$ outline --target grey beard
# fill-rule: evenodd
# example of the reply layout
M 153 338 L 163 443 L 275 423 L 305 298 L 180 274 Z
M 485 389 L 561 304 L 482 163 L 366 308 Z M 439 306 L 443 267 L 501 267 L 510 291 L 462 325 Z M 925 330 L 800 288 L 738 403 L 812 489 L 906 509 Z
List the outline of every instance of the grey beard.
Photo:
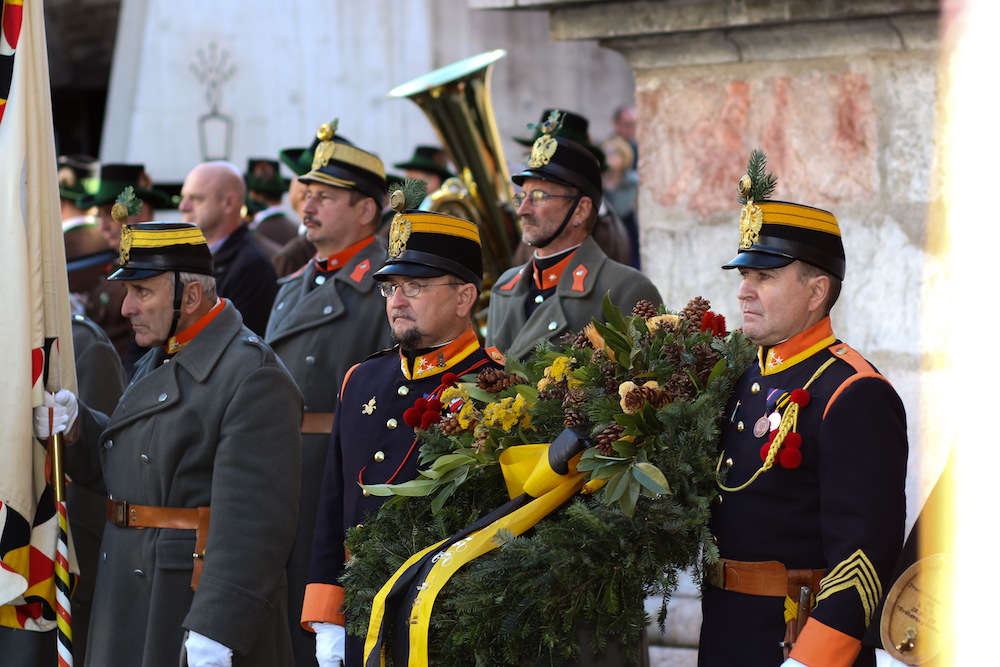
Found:
M 407 351 L 411 350 L 418 349 L 421 341 L 422 335 L 418 328 L 413 327 L 398 335 L 393 331 L 391 337 L 394 343 L 398 344 L 402 349 Z

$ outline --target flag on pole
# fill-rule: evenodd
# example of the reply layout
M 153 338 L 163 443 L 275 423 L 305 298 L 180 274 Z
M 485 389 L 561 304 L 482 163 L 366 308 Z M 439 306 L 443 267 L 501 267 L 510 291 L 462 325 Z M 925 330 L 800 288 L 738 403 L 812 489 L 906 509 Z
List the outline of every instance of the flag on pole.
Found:
M 4 374 L 0 389 L 0 548 L 0 625 L 42 632 L 60 626 L 60 664 L 72 664 L 68 655 L 70 571 L 78 572 L 65 519 L 65 506 L 58 509 L 46 476 L 46 448 L 33 437 L 31 409 L 43 402 L 43 390 L 76 389 L 67 278 L 61 224 L 42 0 L 3 0 L 0 21 L 0 342 L 0 368 Z

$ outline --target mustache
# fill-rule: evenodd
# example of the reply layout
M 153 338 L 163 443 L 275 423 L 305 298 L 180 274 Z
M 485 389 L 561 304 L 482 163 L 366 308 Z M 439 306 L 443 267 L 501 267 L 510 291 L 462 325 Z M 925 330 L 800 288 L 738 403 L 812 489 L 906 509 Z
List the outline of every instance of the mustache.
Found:
M 403 319 L 414 320 L 411 314 L 404 310 L 400 309 L 393 309 L 390 315 L 392 319 Z

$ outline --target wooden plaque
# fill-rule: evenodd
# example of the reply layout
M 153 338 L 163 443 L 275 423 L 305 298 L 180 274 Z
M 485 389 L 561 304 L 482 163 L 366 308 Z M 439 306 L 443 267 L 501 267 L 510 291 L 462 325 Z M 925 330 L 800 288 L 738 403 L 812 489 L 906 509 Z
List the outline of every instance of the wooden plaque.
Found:
M 881 618 L 880 633 L 884 648 L 893 658 L 907 665 L 926 665 L 951 644 L 954 636 L 953 619 L 953 599 L 954 565 L 951 559 L 943 555 L 935 555 L 920 560 L 909 567 L 895 583 L 888 593 Z

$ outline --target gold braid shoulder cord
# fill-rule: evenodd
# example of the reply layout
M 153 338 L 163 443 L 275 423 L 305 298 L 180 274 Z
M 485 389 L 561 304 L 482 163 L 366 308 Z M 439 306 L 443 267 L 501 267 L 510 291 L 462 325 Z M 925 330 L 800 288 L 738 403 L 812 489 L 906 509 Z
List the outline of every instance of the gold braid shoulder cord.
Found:
M 788 433 L 796 430 L 799 405 L 794 402 L 790 402 L 784 412 L 777 432 L 771 443 L 767 456 L 762 465 L 746 483 L 736 487 L 728 487 L 719 481 L 719 487 L 723 490 L 729 492 L 738 492 L 748 487 L 759 475 L 773 467 L 779 451 Z M 806 389 L 831 365 L 835 362 L 837 358 L 831 358 L 816 371 L 802 389 Z M 719 476 L 725 453 L 724 449 L 719 457 L 715 473 Z M 783 401 L 788 402 L 788 397 Z

